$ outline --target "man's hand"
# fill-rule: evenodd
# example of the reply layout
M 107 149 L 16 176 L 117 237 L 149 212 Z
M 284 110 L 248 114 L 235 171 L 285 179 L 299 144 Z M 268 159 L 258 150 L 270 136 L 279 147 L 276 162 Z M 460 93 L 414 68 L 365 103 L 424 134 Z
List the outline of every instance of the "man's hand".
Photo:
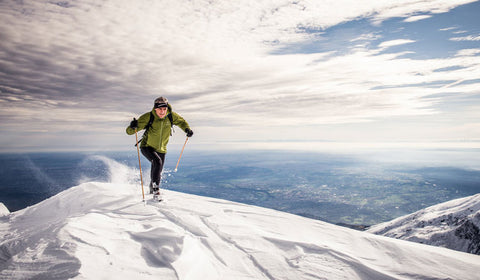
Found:
M 194 136 L 193 135 L 193 131 L 191 129 L 187 128 L 185 130 L 187 138 L 188 137 Z
M 138 122 L 134 117 L 130 124 L 130 127 L 133 129 L 137 129 L 138 127 Z

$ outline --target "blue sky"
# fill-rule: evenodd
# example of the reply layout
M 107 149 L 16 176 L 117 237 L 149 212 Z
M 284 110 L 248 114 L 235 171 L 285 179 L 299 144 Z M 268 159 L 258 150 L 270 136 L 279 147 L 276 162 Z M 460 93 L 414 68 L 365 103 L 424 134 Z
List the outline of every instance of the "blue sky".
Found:
M 480 1 L 461 0 L 401 1 L 290 1 L 286 0 L 206 1 L 121 1 L 19 1 L 7 0 L 0 3 L 0 137 L 1 151 L 96 150 L 116 150 L 131 149 L 132 137 L 125 134 L 124 130 L 130 119 L 150 110 L 154 99 L 160 96 L 168 97 L 176 111 L 188 120 L 195 132 L 191 146 L 201 149 L 271 148 L 310 149 L 405 146 L 410 147 L 480 147 L 480 20 Z M 182 145 L 185 136 L 177 131 L 171 146 Z

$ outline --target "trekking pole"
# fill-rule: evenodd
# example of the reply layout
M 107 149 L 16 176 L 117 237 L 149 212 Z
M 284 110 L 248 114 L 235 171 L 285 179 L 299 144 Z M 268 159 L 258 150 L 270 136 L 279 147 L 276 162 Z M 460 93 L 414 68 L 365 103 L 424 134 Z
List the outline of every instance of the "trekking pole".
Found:
M 143 179 L 141 165 L 140 154 L 139 150 L 138 139 L 137 128 L 135 128 L 136 144 L 137 142 L 136 148 L 137 146 L 137 151 L 139 164 L 140 174 L 141 183 L 142 193 L 142 201 L 145 202 L 144 190 L 143 185 Z
M 187 137 L 185 142 L 184 144 L 178 160 L 177 163 L 177 164 L 175 168 L 174 172 L 177 172 L 177 169 L 181 158 L 185 147 L 187 143 L 189 137 Z

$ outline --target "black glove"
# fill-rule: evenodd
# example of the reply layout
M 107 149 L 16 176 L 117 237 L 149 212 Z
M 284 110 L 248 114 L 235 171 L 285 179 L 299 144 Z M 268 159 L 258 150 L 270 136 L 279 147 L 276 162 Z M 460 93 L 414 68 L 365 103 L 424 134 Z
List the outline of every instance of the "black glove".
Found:
M 130 124 L 130 126 L 133 130 L 134 129 L 138 128 L 138 122 L 134 117 Z
M 188 137 L 194 136 L 193 135 L 193 131 L 191 129 L 187 128 L 185 130 L 187 138 Z

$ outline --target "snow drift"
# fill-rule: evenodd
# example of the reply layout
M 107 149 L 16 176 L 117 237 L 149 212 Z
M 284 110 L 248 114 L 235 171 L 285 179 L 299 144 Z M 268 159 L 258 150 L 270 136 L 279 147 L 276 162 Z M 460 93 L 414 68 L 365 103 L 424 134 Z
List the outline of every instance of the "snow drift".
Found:
M 390 237 L 432 245 L 480 255 L 480 193 L 469 197 L 457 199 L 423 209 L 414 213 L 396 219 L 389 222 L 379 224 L 372 227 L 368 230 L 369 232 Z
M 480 268 L 480 256 L 366 233 L 278 211 L 216 199 L 191 195 L 165 190 L 165 202 L 142 204 L 139 185 L 126 183 L 125 176 L 117 174 L 116 179 L 109 183 L 88 182 L 67 190 L 34 206 L 0 217 L 0 279 L 244 279 L 464 279 L 477 279 Z

